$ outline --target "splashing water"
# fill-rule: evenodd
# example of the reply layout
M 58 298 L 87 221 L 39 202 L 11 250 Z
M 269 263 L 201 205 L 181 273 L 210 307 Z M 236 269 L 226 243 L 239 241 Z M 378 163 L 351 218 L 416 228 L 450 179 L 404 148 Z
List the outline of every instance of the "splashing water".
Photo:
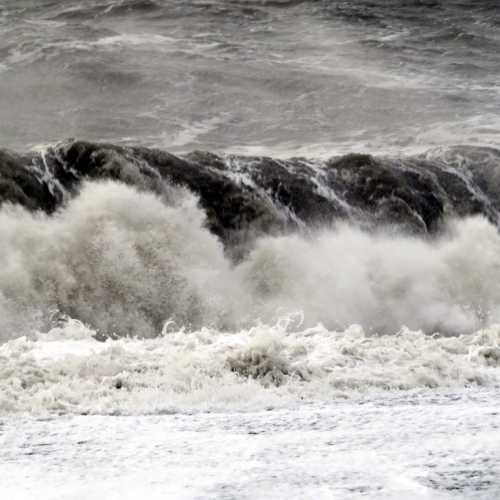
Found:
M 24 337 L 4 343 L 0 348 L 0 411 L 9 413 L 152 414 L 235 410 L 242 411 L 289 406 L 297 403 L 326 401 L 335 398 L 355 397 L 363 392 L 393 389 L 416 390 L 424 388 L 462 388 L 472 386 L 498 387 L 500 383 L 500 326 L 456 337 L 438 337 L 404 329 L 395 335 L 369 336 L 357 325 L 336 333 L 321 326 L 302 329 L 291 316 L 272 326 L 262 325 L 232 333 L 206 328 L 190 332 L 174 330 L 154 339 L 122 339 L 100 343 L 94 337 L 96 332 L 73 320 L 33 339 Z
M 357 322 L 370 333 L 394 333 L 405 325 L 412 329 L 452 334 L 467 333 L 500 321 L 498 301 L 500 294 L 500 238 L 495 227 L 479 216 L 451 224 L 442 236 L 427 240 L 379 231 L 371 233 L 344 224 L 309 235 L 294 234 L 261 238 L 241 262 L 235 264 L 225 256 L 222 244 L 204 227 L 205 217 L 193 195 L 182 190 L 169 202 L 118 183 L 87 183 L 79 195 L 52 217 L 30 213 L 16 206 L 5 206 L 0 212 L 0 246 L 4 261 L 0 274 L 0 336 L 5 340 L 49 328 L 60 315 L 67 315 L 90 325 L 104 335 L 153 337 L 161 333 L 164 322 L 171 320 L 179 327 L 195 329 L 205 326 L 226 330 L 251 326 L 260 320 L 272 325 L 283 314 L 302 310 L 306 327 L 321 323 L 330 329 L 344 329 Z

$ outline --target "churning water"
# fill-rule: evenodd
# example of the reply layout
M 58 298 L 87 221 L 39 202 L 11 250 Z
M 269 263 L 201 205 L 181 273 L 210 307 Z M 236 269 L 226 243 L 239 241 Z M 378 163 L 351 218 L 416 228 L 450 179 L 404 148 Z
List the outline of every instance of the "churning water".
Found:
M 0 495 L 8 499 L 151 498 L 292 498 L 497 499 L 500 495 L 500 142 L 500 9 L 496 1 L 459 1 L 125 0 L 0 0 L 0 249 Z

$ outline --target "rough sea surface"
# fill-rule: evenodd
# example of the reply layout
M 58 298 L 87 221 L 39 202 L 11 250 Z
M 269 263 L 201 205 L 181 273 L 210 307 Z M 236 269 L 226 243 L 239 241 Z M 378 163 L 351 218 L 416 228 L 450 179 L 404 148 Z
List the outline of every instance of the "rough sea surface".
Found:
M 368 1 L 298 0 L 1 0 L 0 5 L 0 135 L 4 147 L 23 149 L 28 145 L 44 144 L 71 137 L 158 146 L 176 152 L 201 148 L 216 151 L 315 156 L 354 151 L 397 152 L 466 143 L 495 145 L 500 131 L 500 67 L 498 63 L 500 18 L 497 0 L 374 0 Z
M 197 499 L 499 499 L 500 487 L 500 6 L 497 1 L 427 0 L 0 0 L 0 498 L 50 500 L 166 498 Z

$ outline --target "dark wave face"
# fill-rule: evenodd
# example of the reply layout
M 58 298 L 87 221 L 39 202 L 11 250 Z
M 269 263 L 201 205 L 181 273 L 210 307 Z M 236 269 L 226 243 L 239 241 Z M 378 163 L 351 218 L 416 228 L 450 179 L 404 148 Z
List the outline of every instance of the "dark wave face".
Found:
M 160 147 L 178 153 L 196 149 L 287 157 L 298 155 L 321 157 L 353 151 L 394 154 L 421 152 L 433 147 L 461 144 L 498 146 L 500 97 L 500 39 L 498 35 L 500 12 L 497 1 L 430 0 L 314 1 L 215 0 L 203 1 L 113 0 L 66 1 L 2 0 L 0 6 L 0 134 L 4 146 L 23 151 L 27 145 L 52 143 L 69 136 L 83 137 L 89 140 Z
M 174 187 L 182 187 L 197 195 L 207 215 L 208 228 L 229 247 L 248 242 L 247 237 L 332 226 L 336 221 L 345 220 L 368 229 L 381 225 L 416 234 L 432 234 L 438 232 L 447 219 L 481 214 L 496 225 L 500 222 L 500 188 L 497 181 L 500 174 L 500 151 L 490 148 L 456 147 L 444 152 L 432 151 L 414 157 L 394 158 L 354 154 L 322 160 L 299 158 L 277 160 L 272 158 L 231 155 L 218 156 L 212 153 L 198 152 L 177 156 L 162 150 L 75 141 L 58 145 L 43 152 L 20 155 L 0 149 L 0 203 L 12 203 L 51 214 L 78 192 L 82 182 L 90 180 L 115 180 L 161 196 Z

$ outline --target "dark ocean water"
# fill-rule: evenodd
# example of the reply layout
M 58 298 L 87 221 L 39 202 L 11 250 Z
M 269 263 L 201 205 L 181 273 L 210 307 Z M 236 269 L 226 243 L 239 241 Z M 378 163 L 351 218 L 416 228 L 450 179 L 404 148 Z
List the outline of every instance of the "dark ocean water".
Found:
M 422 0 L 297 1 L 233 0 L 88 0 L 82 1 L 0 0 L 0 145 L 24 151 L 29 146 L 56 142 L 71 137 L 159 147 L 175 152 L 197 149 L 277 155 L 329 156 L 343 152 L 388 152 L 397 154 L 459 144 L 497 145 L 500 131 L 500 10 L 496 1 Z

